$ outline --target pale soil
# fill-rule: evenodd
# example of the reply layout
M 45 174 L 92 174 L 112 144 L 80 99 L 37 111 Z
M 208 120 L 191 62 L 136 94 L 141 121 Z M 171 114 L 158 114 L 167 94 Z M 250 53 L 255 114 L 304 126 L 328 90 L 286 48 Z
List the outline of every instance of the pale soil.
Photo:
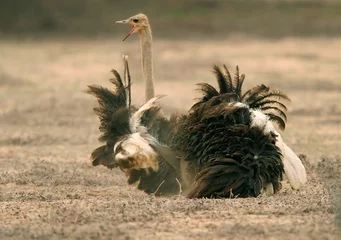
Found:
M 285 182 L 282 190 L 277 195 L 246 199 L 207 199 L 189 200 L 183 197 L 159 198 L 147 195 L 126 184 L 125 175 L 118 170 L 111 171 L 103 167 L 92 167 L 88 159 L 90 153 L 98 144 L 98 120 L 91 110 L 97 104 L 94 98 L 84 93 L 86 85 L 95 83 L 109 87 L 110 70 L 114 67 L 122 71 L 121 54 L 128 54 L 132 71 L 134 103 L 140 104 L 143 99 L 143 90 L 138 42 L 133 38 L 124 43 L 110 39 L 89 40 L 85 39 L 61 40 L 0 40 L 0 228 L 0 239 L 168 239 L 338 239 L 338 227 L 341 223 L 341 211 L 339 202 L 341 165 L 340 44 L 340 38 L 264 40 L 248 38 L 236 38 L 223 41 L 200 42 L 155 40 L 155 69 L 157 93 L 169 95 L 161 100 L 166 113 L 177 110 L 182 112 L 189 108 L 197 94 L 194 90 L 197 82 L 215 83 L 210 69 L 213 63 L 226 63 L 231 70 L 237 63 L 246 77 L 244 89 L 263 83 L 282 90 L 293 100 L 289 107 L 289 122 L 283 137 L 296 153 L 302 154 L 308 173 L 308 183 L 299 191 L 293 191 Z

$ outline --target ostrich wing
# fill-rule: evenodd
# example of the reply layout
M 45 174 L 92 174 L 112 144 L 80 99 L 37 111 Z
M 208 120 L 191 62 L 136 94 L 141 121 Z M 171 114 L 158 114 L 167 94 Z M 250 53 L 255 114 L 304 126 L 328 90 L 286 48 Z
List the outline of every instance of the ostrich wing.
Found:
M 301 161 L 298 157 L 284 142 L 279 133 L 275 131 L 277 138 L 276 146 L 280 148 L 283 156 L 282 160 L 283 162 L 285 174 L 286 174 L 293 189 L 299 189 L 301 185 L 307 182 L 306 170 Z
M 138 132 L 139 128 L 141 125 L 142 118 L 147 114 L 147 111 L 153 111 L 153 110 L 157 112 L 157 109 L 159 109 L 159 106 L 156 105 L 156 101 L 163 96 L 156 96 L 148 101 L 134 113 L 131 117 L 129 121 L 130 128 L 132 132 Z

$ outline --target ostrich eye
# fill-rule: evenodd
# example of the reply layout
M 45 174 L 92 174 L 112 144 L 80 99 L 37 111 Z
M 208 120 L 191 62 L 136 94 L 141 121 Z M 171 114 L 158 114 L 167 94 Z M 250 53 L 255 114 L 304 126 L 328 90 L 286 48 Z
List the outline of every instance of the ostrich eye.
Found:
M 138 23 L 139 21 L 139 19 L 133 19 L 134 24 L 135 23 Z

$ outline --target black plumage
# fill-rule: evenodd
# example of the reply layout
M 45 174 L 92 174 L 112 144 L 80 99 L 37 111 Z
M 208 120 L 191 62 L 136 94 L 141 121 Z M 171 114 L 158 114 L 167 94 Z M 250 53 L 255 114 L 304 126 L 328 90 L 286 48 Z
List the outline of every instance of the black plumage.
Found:
M 102 133 L 98 140 L 106 144 L 94 150 L 91 155 L 91 159 L 94 166 L 101 165 L 107 166 L 109 168 L 118 167 L 113 156 L 113 149 L 116 142 L 122 137 L 131 133 L 129 126 L 129 120 L 131 112 L 127 105 L 127 92 L 125 87 L 119 74 L 116 70 L 111 70 L 115 77 L 109 80 L 114 85 L 114 89 L 112 90 L 95 85 L 88 86 L 87 92 L 97 98 L 99 106 L 94 108 L 94 112 L 98 115 L 100 122 L 99 130 Z
M 135 169 L 128 157 L 126 161 L 117 161 L 116 157 L 119 152 L 125 150 L 120 148 L 122 142 L 136 132 L 144 139 L 150 142 L 150 146 L 156 151 L 155 145 L 161 145 L 169 141 L 169 134 L 176 119 L 171 120 L 167 119 L 160 114 L 160 107 L 156 105 L 152 105 L 144 111 L 140 117 L 138 126 L 132 127 L 130 121 L 133 115 L 140 109 L 130 105 L 131 100 L 129 84 L 125 87 L 117 70 L 113 70 L 114 78 L 110 80 L 114 87 L 113 90 L 94 85 L 89 86 L 87 92 L 97 98 L 99 106 L 93 109 L 99 118 L 100 122 L 99 130 L 102 133 L 98 140 L 105 144 L 93 150 L 91 157 L 93 166 L 102 165 L 111 168 L 119 167 L 127 173 L 129 185 L 138 182 L 138 189 L 142 190 L 149 194 L 155 193 L 157 195 L 173 194 L 179 191 L 179 187 L 176 180 L 179 177 L 176 171 L 163 158 L 159 153 L 157 158 L 159 168 L 157 172 L 150 168 L 143 169 Z M 126 69 L 128 69 L 128 78 L 130 78 L 129 69 L 126 64 Z M 156 141 L 149 141 L 155 138 Z M 142 126 L 142 130 L 137 129 Z M 144 132 L 145 128 L 149 132 Z M 113 150 L 116 145 L 116 151 Z M 138 156 L 135 160 L 139 160 Z
M 276 145 L 276 135 L 272 132 L 267 133 L 258 127 L 251 127 L 252 117 L 252 111 L 260 110 L 275 109 L 274 104 L 282 106 L 283 110 L 272 113 L 265 113 L 271 121 L 274 116 L 279 122 L 280 127 L 284 128 L 286 119 L 284 105 L 278 100 L 269 100 L 270 97 L 287 98 L 284 94 L 274 91 L 263 85 L 253 88 L 242 95 L 241 91 L 245 75 L 239 76 L 238 66 L 233 81 L 230 74 L 225 66 L 223 72 L 218 66 L 214 66 L 214 73 L 217 78 L 219 90 L 206 83 L 198 84 L 204 96 L 195 103 L 188 114 L 180 119 L 171 144 L 172 148 L 183 153 L 183 159 L 188 162 L 187 171 L 190 175 L 192 180 L 189 191 L 188 197 L 192 198 L 205 197 L 254 197 L 259 195 L 267 184 L 272 184 L 275 192 L 280 189 L 283 171 L 283 166 L 280 149 Z

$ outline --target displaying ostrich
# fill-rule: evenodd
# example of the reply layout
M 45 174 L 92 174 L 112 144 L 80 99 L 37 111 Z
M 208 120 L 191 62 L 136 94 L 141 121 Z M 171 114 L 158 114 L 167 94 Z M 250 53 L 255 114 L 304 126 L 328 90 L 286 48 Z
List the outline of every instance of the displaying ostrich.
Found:
M 283 172 L 285 172 L 293 188 L 298 189 L 302 183 L 306 182 L 306 175 L 304 167 L 299 159 L 285 144 L 273 126 L 271 121 L 278 123 L 279 127 L 284 129 L 286 120 L 286 107 L 280 100 L 288 97 L 263 85 L 253 88 L 242 95 L 242 86 L 245 76 L 239 74 L 238 68 L 233 81 L 225 65 L 223 70 L 215 65 L 214 70 L 219 86 L 218 90 L 206 83 L 199 84 L 204 96 L 190 109 L 189 113 L 178 118 L 174 117 L 169 122 L 158 114 L 159 107 L 152 107 L 156 99 L 154 98 L 141 107 L 140 114 L 133 113 L 127 114 L 124 122 L 137 122 L 136 127 L 129 129 L 133 134 L 137 133 L 149 146 L 132 141 L 127 141 L 132 137 L 116 137 L 117 133 L 110 128 L 108 124 L 102 126 L 108 134 L 114 133 L 112 137 L 117 141 L 106 140 L 114 143 L 110 158 L 128 174 L 128 183 L 139 182 L 138 188 L 149 193 L 160 183 L 156 189 L 163 188 L 160 194 L 171 194 L 178 189 L 179 180 L 185 193 L 188 197 L 240 197 L 257 196 L 263 192 L 274 193 L 280 189 Z M 143 72 L 146 84 L 146 100 L 154 95 L 152 64 L 152 39 L 150 27 L 147 17 L 142 13 L 125 20 L 116 23 L 129 23 L 133 27 L 125 39 L 137 31 L 140 36 Z M 127 149 L 139 149 L 141 153 L 133 155 L 131 150 L 124 157 L 125 161 L 121 160 L 123 154 L 116 151 L 121 150 L 120 145 Z M 153 154 L 142 154 L 145 148 L 154 150 Z M 102 107 L 102 112 L 109 112 L 108 117 L 112 116 L 110 108 Z M 101 104 L 104 94 L 95 94 Z M 117 88 L 114 95 L 124 91 Z M 116 102 L 114 96 L 111 101 L 108 97 L 107 102 Z M 141 121 L 145 116 L 149 116 L 145 122 Z M 114 124 L 113 129 L 120 125 Z

